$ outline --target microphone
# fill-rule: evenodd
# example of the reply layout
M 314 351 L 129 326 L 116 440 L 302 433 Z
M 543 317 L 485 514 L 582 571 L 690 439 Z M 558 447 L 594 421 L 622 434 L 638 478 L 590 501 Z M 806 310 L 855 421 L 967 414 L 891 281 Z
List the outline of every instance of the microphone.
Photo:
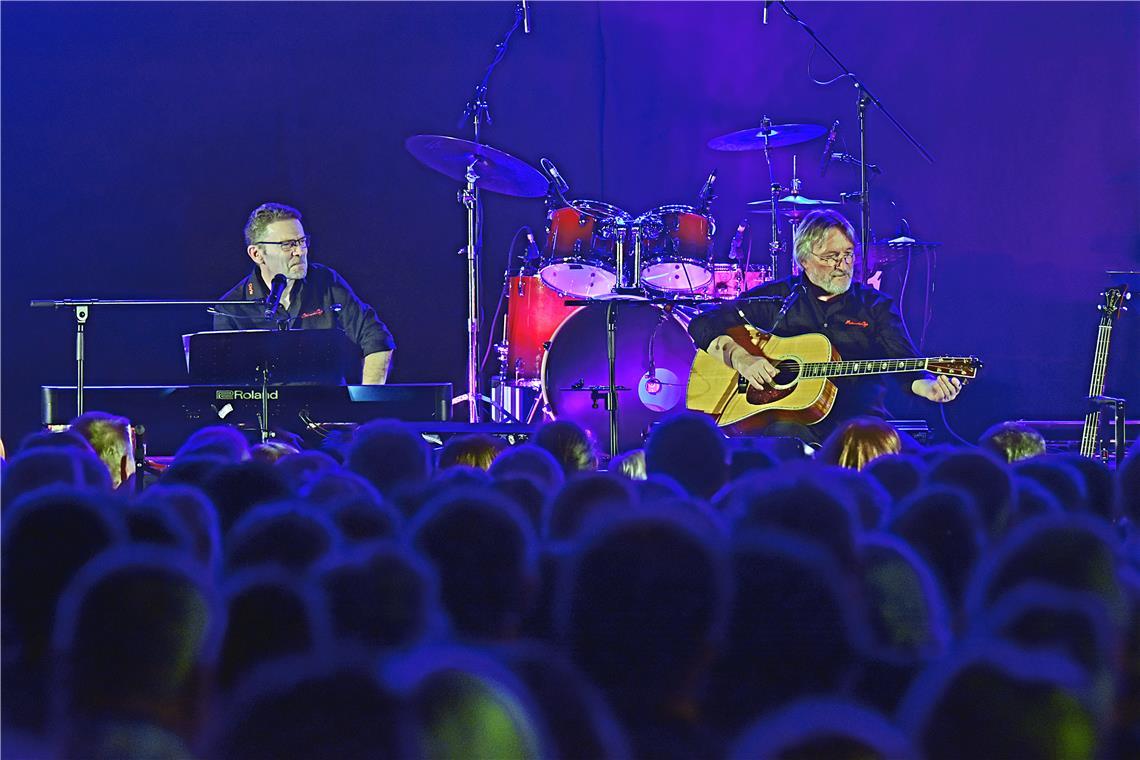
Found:
M 521 6 L 523 30 L 525 34 L 530 34 L 532 30 L 528 7 L 527 0 L 521 0 Z
M 272 280 L 270 291 L 266 298 L 264 314 L 265 318 L 270 319 L 274 317 L 279 307 L 288 282 L 284 274 L 277 274 Z
M 798 299 L 803 292 L 806 292 L 806 288 L 802 280 L 796 285 L 795 285 L 783 302 L 770 330 L 767 331 L 772 334 L 779 325 L 790 308 Z
M 548 176 L 556 185 L 560 193 L 565 193 L 569 191 L 569 186 L 552 162 L 545 158 L 540 158 L 540 164 Z
M 703 186 L 698 195 L 699 209 L 702 214 L 707 214 L 711 203 L 715 197 L 712 192 L 716 177 L 717 171 L 715 168 L 710 174 Z
M 541 252 L 537 245 L 533 231 L 528 227 L 526 228 L 526 236 L 528 243 L 525 258 L 528 261 L 536 261 L 541 258 Z
M 740 257 L 740 252 L 743 242 L 743 237 L 748 225 L 748 219 L 744 218 L 739 224 L 730 244 L 728 258 L 732 261 L 738 261 Z
M 824 176 L 829 167 L 832 156 L 832 149 L 838 136 L 838 132 L 840 121 L 836 120 L 833 124 L 828 134 L 820 164 L 820 177 Z
M 775 4 L 775 0 L 766 0 L 763 4 L 762 19 L 762 24 L 767 26 L 768 22 L 768 10 L 771 5 Z

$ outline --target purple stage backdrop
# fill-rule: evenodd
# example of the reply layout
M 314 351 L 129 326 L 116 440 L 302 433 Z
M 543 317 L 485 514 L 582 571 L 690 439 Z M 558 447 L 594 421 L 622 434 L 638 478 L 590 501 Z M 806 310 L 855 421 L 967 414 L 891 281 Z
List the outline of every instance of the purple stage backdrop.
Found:
M 417 132 L 470 136 L 456 122 L 514 14 L 514 3 L 397 3 L 3 4 L 2 18 L 3 437 L 10 447 L 38 422 L 38 385 L 74 383 L 74 323 L 71 312 L 29 309 L 30 298 L 210 298 L 221 294 L 248 271 L 240 232 L 248 211 L 266 199 L 297 205 L 314 240 L 311 258 L 337 268 L 381 313 L 399 341 L 392 381 L 463 381 L 465 340 L 465 225 L 454 182 L 419 165 L 402 147 Z M 890 236 L 905 217 L 918 238 L 941 241 L 927 353 L 978 354 L 987 362 L 982 377 L 946 410 L 953 426 L 969 438 L 994 421 L 1012 418 L 1079 418 L 1089 381 L 1098 315 L 1095 308 L 1108 269 L 1140 270 L 1140 3 L 791 3 L 937 160 L 928 165 L 877 110 L 869 114 L 869 150 L 884 172 L 876 186 L 875 233 Z M 758 124 L 761 118 L 828 125 L 838 118 L 848 148 L 857 151 L 855 92 L 838 74 L 826 56 L 777 8 L 760 24 L 761 3 L 560 3 L 536 1 L 533 34 L 517 33 L 491 81 L 487 142 L 537 165 L 539 157 L 552 158 L 572 185 L 571 196 L 606 201 L 636 213 L 664 203 L 691 203 L 710 169 L 719 171 L 717 256 L 722 259 L 747 202 L 767 195 L 768 175 L 761 153 L 716 153 L 705 146 L 711 137 Z M 87 330 L 87 381 L 91 384 L 178 384 L 184 376 L 179 336 L 210 324 L 201 309 L 94 309 Z M 542 202 L 487 195 L 484 304 L 490 319 L 516 228 L 543 225 Z M 806 196 L 831 198 L 858 188 L 857 171 L 840 164 L 819 178 L 822 139 L 776 151 L 777 178 L 787 183 L 796 156 Z M 1140 315 L 1130 313 L 1117 325 L 1107 389 L 1140 405 Z

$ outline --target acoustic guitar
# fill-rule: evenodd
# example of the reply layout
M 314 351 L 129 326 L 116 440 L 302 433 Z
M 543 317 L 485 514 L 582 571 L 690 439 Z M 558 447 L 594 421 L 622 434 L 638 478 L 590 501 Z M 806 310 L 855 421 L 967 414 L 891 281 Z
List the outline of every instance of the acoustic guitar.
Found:
M 751 386 L 739 373 L 703 350 L 697 352 L 690 373 L 686 402 L 688 409 L 712 415 L 721 427 L 732 428 L 734 432 L 751 432 L 777 421 L 789 421 L 810 426 L 823 420 L 832 409 L 837 393 L 836 387 L 829 378 L 922 371 L 969 380 L 975 378 L 983 363 L 976 357 L 945 357 L 927 358 L 842 360 L 826 336 L 812 333 L 788 338 L 782 338 L 748 327 L 732 327 L 726 334 L 751 354 L 767 358 L 778 370 L 773 387 L 759 390 Z

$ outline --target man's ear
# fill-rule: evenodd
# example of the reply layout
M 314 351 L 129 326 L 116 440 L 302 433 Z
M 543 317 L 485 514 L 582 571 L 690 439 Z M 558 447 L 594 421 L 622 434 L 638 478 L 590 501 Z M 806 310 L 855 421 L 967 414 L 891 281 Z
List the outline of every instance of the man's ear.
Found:
M 249 245 L 247 248 L 247 254 L 254 263 L 261 264 L 263 256 L 262 252 L 259 246 L 255 245 Z

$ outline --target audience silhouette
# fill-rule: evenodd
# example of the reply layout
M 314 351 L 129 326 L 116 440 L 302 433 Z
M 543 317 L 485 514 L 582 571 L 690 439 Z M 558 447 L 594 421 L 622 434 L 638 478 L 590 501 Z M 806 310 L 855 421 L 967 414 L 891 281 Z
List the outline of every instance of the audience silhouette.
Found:
M 581 426 L 564 420 L 543 424 L 519 446 L 481 435 L 452 437 L 436 450 L 407 424 L 382 419 L 326 440 L 323 452 L 253 445 L 235 428 L 215 425 L 190 436 L 160 475 L 113 491 L 113 464 L 124 481 L 123 452 L 103 457 L 75 432 L 28 436 L 0 473 L 0 621 L 3 627 L 2 757 L 174 758 L 580 757 L 601 758 L 1140 758 L 1140 447 L 1116 469 L 1077 455 L 1041 453 L 1019 425 L 994 426 L 978 447 L 901 448 L 883 424 L 864 420 L 843 429 L 814 457 L 758 439 L 727 439 L 707 418 L 679 411 L 650 429 L 644 448 L 607 461 Z M 85 419 L 122 426 L 124 420 L 94 413 Z

